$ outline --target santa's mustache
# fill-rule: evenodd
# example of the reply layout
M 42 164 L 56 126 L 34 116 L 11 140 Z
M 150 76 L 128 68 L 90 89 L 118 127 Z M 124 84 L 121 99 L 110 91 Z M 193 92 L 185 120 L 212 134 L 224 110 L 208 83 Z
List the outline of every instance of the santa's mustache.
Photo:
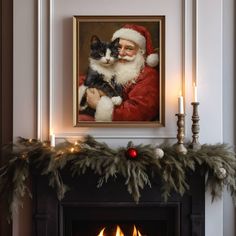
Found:
M 121 60 L 132 61 L 135 59 L 136 55 L 130 56 L 125 55 L 127 56 L 120 56 L 119 54 L 118 58 Z

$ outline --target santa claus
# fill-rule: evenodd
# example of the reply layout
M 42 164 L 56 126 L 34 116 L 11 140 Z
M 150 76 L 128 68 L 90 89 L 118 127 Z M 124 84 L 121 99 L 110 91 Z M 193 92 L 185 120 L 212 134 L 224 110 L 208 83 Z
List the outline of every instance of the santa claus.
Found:
M 152 44 L 150 33 L 145 27 L 137 25 L 126 25 L 113 34 L 112 39 L 120 38 L 119 45 L 119 61 L 115 64 L 116 78 L 117 83 L 123 85 L 123 102 L 118 106 L 114 106 L 110 98 L 100 93 L 97 89 L 92 88 L 87 90 L 87 102 L 90 107 L 96 110 L 96 121 L 150 121 L 158 119 L 159 109 L 159 77 L 156 67 L 158 63 L 158 55 L 154 51 Z M 83 116 L 78 119 L 81 120 L 90 120 Z

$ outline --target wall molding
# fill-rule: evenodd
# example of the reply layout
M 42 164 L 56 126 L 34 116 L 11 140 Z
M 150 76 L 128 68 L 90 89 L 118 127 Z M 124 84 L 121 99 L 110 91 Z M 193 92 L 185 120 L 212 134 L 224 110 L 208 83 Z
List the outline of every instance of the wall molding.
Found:
M 42 106 L 43 104 L 42 99 L 43 95 L 42 82 L 43 81 L 42 74 L 42 60 L 43 58 L 42 53 L 43 55 L 42 48 L 42 19 L 42 1 L 40 0 L 38 0 L 38 4 L 37 6 L 38 10 L 37 14 L 38 14 L 38 22 L 37 28 L 38 26 L 37 44 L 38 48 L 37 55 L 38 58 L 37 59 L 38 64 L 37 69 L 37 111 L 37 139 L 42 140 L 42 136 L 43 132 L 42 128 L 43 126 L 42 122 L 43 118 L 42 117 L 43 113 Z
M 50 66 L 50 47 L 51 49 L 50 40 L 50 23 L 49 19 L 50 13 L 50 4 L 48 0 L 37 0 L 37 28 L 38 26 L 37 33 L 37 138 L 40 140 L 44 140 L 48 139 L 49 121 L 49 113 L 50 91 L 50 75 L 51 71 Z
M 43 139 L 48 139 L 50 132 L 55 133 L 56 138 L 63 135 L 66 137 L 71 136 L 71 132 L 57 133 L 54 126 L 55 119 L 54 114 L 54 84 L 55 84 L 53 72 L 54 70 L 54 54 L 53 50 L 54 34 L 54 10 L 55 6 L 54 0 L 50 0 L 48 6 L 48 10 L 47 14 L 41 13 L 46 10 L 45 5 L 46 0 L 38 0 L 38 68 L 38 119 L 37 123 L 38 127 L 38 138 L 42 140 Z M 192 22 L 197 22 L 197 4 L 197 0 L 180 0 L 181 7 L 182 23 L 181 27 L 182 29 L 182 44 L 180 45 L 182 53 L 181 79 L 182 87 L 183 94 L 185 95 L 186 80 L 186 72 L 187 54 L 192 53 L 197 51 L 197 29 L 196 31 L 197 23 L 194 25 L 193 23 L 194 38 L 191 43 L 192 49 L 191 53 L 187 47 L 187 27 L 189 23 L 189 15 L 195 18 Z M 49 58 L 48 67 L 48 73 L 47 84 L 49 92 L 49 96 L 48 101 L 45 101 L 43 97 L 43 90 L 46 90 L 42 86 L 42 80 L 46 78 L 42 78 L 43 67 L 42 62 L 47 58 Z M 163 131 L 158 135 L 140 135 L 137 137 L 145 139 L 146 137 L 156 139 L 160 138 L 161 139 L 172 139 L 176 137 L 176 134 L 174 130 L 173 134 L 163 135 Z M 48 52 L 41 49 L 44 47 L 42 43 L 42 35 L 46 35 L 49 43 L 49 48 Z M 197 67 L 197 52 L 193 57 L 193 67 Z M 49 27 L 48 31 L 42 27 L 42 21 L 45 25 L 45 19 L 47 20 Z M 118 139 L 123 138 L 130 138 L 130 134 L 125 134 L 117 136 Z M 73 136 L 76 135 L 80 136 L 84 129 L 81 129 L 81 131 L 74 133 L 73 131 Z M 110 134 L 102 136 L 108 139 L 113 138 Z M 193 75 L 196 79 L 197 75 L 196 69 Z M 194 7 L 191 9 L 189 8 L 189 4 Z M 45 125 L 48 127 L 45 131 Z M 186 101 L 185 106 L 186 108 Z

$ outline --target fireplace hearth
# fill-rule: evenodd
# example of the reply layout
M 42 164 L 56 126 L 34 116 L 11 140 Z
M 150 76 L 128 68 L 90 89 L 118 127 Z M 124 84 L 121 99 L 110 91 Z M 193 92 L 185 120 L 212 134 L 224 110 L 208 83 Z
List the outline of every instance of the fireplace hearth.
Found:
M 73 178 L 63 170 L 62 177 L 64 181 L 70 188 L 62 201 L 58 201 L 54 190 L 48 186 L 46 177 L 35 174 L 33 176 L 33 210 L 33 236 L 45 236 L 49 235 L 58 236 L 98 236 L 100 231 L 105 228 L 103 236 L 112 236 L 117 225 L 119 225 L 125 236 L 132 236 L 134 224 L 143 236 L 204 236 L 205 226 L 204 222 L 205 188 L 204 177 L 199 172 L 189 173 L 190 186 L 189 190 L 183 197 L 173 192 L 167 203 L 161 198 L 160 181 L 158 178 L 152 180 L 152 188 L 145 188 L 141 193 L 140 203 L 136 204 L 128 193 L 126 187 L 122 178 L 117 178 L 109 181 L 100 188 L 96 188 L 98 177 L 92 173 L 88 173 L 79 177 Z

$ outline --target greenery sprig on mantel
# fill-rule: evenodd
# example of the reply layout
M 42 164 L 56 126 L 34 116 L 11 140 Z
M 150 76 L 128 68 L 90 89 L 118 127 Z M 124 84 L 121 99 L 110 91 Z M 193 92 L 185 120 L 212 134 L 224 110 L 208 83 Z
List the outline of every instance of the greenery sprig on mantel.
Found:
M 69 168 L 73 177 L 85 174 L 86 170 L 91 170 L 98 176 L 97 187 L 99 188 L 111 178 L 116 178 L 117 175 L 122 176 L 128 191 L 132 196 L 135 202 L 139 201 L 142 189 L 146 186 L 152 187 L 152 178 L 156 176 L 160 177 L 162 184 L 161 190 L 163 198 L 166 202 L 172 191 L 174 191 L 182 195 L 188 190 L 189 184 L 185 174 L 190 171 L 195 171 L 197 167 L 202 166 L 206 177 L 206 188 L 210 188 L 213 199 L 221 196 L 224 186 L 227 186 L 234 198 L 236 197 L 236 158 L 235 154 L 228 145 L 223 144 L 209 145 L 202 145 L 201 150 L 195 151 L 188 148 L 188 153 L 185 155 L 177 153 L 175 147 L 170 145 L 162 144 L 158 146 L 148 145 L 135 145 L 131 142 L 127 143 L 127 147 L 111 148 L 105 143 L 98 142 L 92 136 L 87 136 L 82 139 L 74 143 L 67 141 L 59 144 L 55 147 L 51 147 L 49 142 L 43 142 L 32 139 L 18 138 L 16 143 L 5 145 L 2 149 L 2 164 L 0 170 L 0 197 L 6 201 L 8 205 L 10 219 L 13 211 L 21 204 L 21 199 L 27 193 L 31 197 L 31 193 L 27 186 L 27 180 L 30 174 L 31 168 L 36 168 L 39 173 L 48 177 L 48 183 L 56 190 L 59 201 L 63 198 L 68 188 L 64 183 L 60 173 L 63 168 Z

